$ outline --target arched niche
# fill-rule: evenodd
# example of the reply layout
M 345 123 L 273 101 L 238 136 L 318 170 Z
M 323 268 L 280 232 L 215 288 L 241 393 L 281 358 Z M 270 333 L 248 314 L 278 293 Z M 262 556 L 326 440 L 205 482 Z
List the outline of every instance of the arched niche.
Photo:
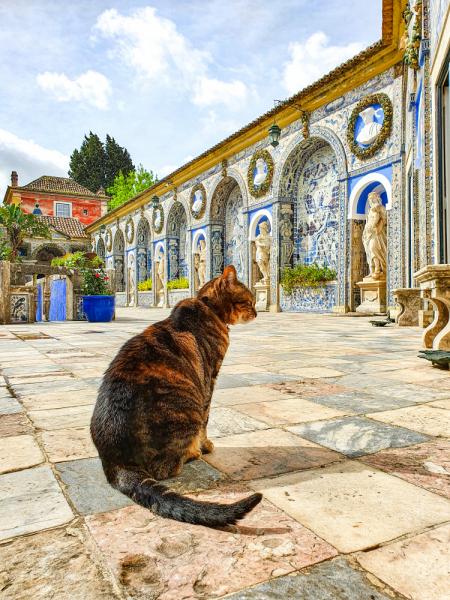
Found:
M 63 248 L 58 245 L 54 243 L 44 243 L 37 247 L 34 251 L 32 256 L 36 261 L 37 263 L 46 264 L 51 264 L 51 262 L 54 258 L 58 258 L 64 256 L 65 252 Z
M 187 248 L 189 247 L 188 238 L 189 233 L 187 227 L 187 217 L 186 210 L 181 202 L 176 201 L 172 205 L 169 211 L 167 222 L 168 254 L 168 274 L 167 281 L 171 281 L 183 277 L 188 277 L 188 265 Z
M 101 258 L 105 263 L 106 252 L 105 245 L 104 241 L 102 237 L 99 237 L 97 244 L 97 247 L 96 252 L 100 259 Z
M 115 284 L 117 292 L 124 292 L 126 287 L 125 276 L 125 266 L 124 257 L 125 241 L 123 232 L 118 228 L 114 237 L 113 249 L 113 253 L 115 276 Z
M 136 230 L 137 278 L 138 285 L 151 278 L 152 259 L 151 246 L 151 229 L 147 218 L 141 217 Z
M 249 240 L 252 241 L 259 235 L 259 224 L 264 221 L 268 221 L 270 225 L 270 232 L 272 232 L 272 215 L 270 211 L 266 209 L 261 209 L 251 216 L 249 227 Z
M 389 178 L 389 170 L 386 174 L 375 172 L 369 173 L 360 178 L 352 184 L 352 180 L 350 180 L 350 193 L 348 211 L 348 219 L 360 219 L 365 220 L 368 208 L 368 195 L 372 192 L 378 193 L 381 197 L 383 204 L 388 211 L 392 208 L 392 191 L 391 182 Z
M 193 233 L 192 244 L 192 252 L 193 254 L 198 252 L 198 246 L 200 242 L 203 239 L 206 243 L 207 237 L 206 229 L 202 228 L 197 230 Z

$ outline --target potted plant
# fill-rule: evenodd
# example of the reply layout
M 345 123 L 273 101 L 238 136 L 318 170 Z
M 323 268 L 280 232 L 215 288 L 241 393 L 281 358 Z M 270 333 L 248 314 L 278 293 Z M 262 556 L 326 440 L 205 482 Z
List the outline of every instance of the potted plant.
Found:
M 108 288 L 107 282 L 108 278 L 104 270 L 104 263 L 98 256 L 94 256 L 78 252 L 59 259 L 55 259 L 51 262 L 53 266 L 60 266 L 75 267 L 79 268 L 83 279 L 83 283 L 81 287 L 81 291 L 83 295 L 83 310 L 89 322 L 111 322 L 115 311 L 115 297 Z

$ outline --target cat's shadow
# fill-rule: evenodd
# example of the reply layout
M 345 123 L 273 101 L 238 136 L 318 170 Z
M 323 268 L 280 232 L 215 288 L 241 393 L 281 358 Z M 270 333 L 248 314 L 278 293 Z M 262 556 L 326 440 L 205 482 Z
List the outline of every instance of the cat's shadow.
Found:
M 277 535 L 288 534 L 292 532 L 292 529 L 289 527 L 281 528 L 283 527 L 277 527 L 273 528 L 267 527 L 260 527 L 238 526 L 229 525 L 225 527 L 216 526 L 210 528 L 225 532 L 228 532 L 232 534 L 240 534 L 253 537 L 258 536 Z

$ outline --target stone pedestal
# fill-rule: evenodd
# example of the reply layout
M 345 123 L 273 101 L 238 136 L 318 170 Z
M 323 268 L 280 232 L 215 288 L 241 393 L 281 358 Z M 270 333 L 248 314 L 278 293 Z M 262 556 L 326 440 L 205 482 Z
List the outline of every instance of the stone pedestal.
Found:
M 262 280 L 254 285 L 256 300 L 255 308 L 257 312 L 266 312 L 269 310 L 270 296 L 270 281 Z
M 392 291 L 395 301 L 401 306 L 397 319 L 398 326 L 418 326 L 419 322 L 418 317 L 418 313 L 423 307 L 423 301 L 420 296 L 420 288 L 400 288 Z
M 156 306 L 162 308 L 164 308 L 165 302 L 165 295 L 164 290 L 160 290 L 156 295 L 157 303 L 156 301 Z
M 427 328 L 432 322 L 434 318 L 434 312 L 431 310 L 419 310 L 418 313 L 418 326 L 422 328 Z
M 414 274 L 414 279 L 420 286 L 421 294 L 421 298 L 431 303 L 434 309 L 434 319 L 424 332 L 422 338 L 423 343 L 426 348 L 431 348 L 435 350 L 450 350 L 450 325 L 449 321 L 450 297 L 450 265 L 430 265 L 420 270 Z
M 386 280 L 374 280 L 368 277 L 356 284 L 361 290 L 361 304 L 356 308 L 356 312 L 367 315 L 373 315 L 381 313 L 386 313 L 387 308 L 386 299 Z

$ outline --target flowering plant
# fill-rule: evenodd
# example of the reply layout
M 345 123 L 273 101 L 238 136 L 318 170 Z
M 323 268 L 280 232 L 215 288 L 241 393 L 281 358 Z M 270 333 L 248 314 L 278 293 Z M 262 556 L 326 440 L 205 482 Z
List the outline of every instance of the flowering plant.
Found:
M 68 254 L 61 258 L 55 258 L 52 262 L 52 266 L 57 266 L 76 267 L 80 269 L 83 280 L 83 284 L 81 288 L 82 295 L 113 295 L 107 284 L 108 278 L 104 270 L 104 262 L 97 256 L 91 258 L 87 255 L 81 252 L 77 252 L 73 254 Z

